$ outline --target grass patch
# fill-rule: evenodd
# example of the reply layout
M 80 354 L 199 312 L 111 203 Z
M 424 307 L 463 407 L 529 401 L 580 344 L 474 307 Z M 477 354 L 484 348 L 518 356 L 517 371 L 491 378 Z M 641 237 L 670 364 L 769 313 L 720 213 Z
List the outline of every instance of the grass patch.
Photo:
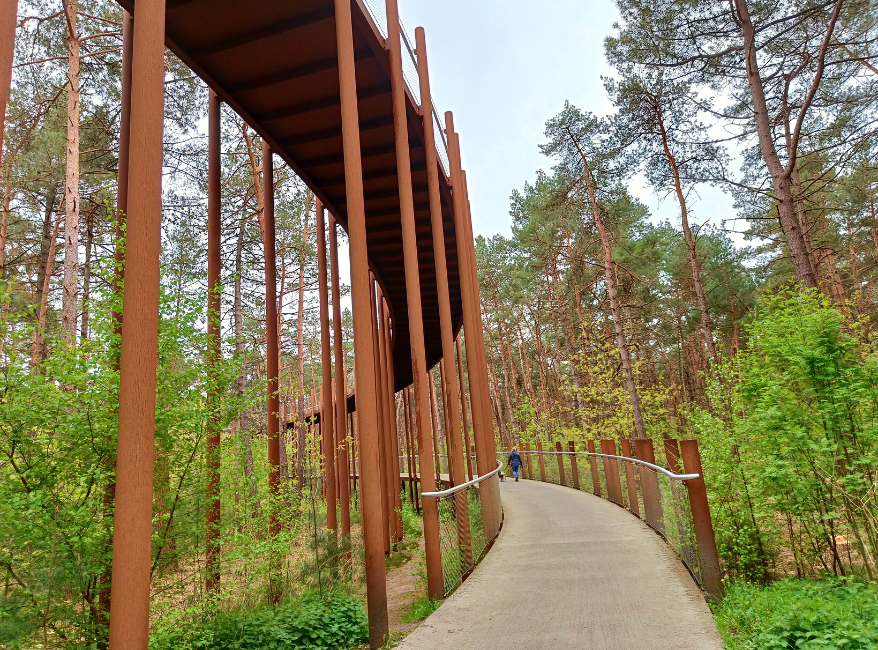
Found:
M 427 595 L 423 595 L 414 601 L 406 612 L 401 616 L 401 623 L 408 623 L 422 620 L 426 618 L 436 610 L 442 602 L 441 600 L 431 599 Z
M 196 615 L 182 614 L 174 620 L 167 620 L 150 636 L 149 650 L 254 650 L 266 648 L 283 648 L 287 650 L 339 650 L 358 646 L 368 641 L 367 615 L 360 601 L 346 596 L 326 596 L 309 595 L 300 599 L 288 601 L 277 606 L 263 606 L 252 609 L 221 613 L 211 618 L 201 619 Z
M 763 586 L 747 583 L 732 583 L 728 585 L 724 599 L 715 609 L 716 620 L 728 649 L 739 650 L 823 650 L 827 649 L 864 650 L 878 648 L 878 589 L 875 585 L 858 580 L 830 577 L 823 580 L 804 580 L 786 579 Z
M 412 554 L 403 550 L 397 550 L 391 552 L 385 559 L 385 567 L 388 571 L 402 566 L 412 559 Z

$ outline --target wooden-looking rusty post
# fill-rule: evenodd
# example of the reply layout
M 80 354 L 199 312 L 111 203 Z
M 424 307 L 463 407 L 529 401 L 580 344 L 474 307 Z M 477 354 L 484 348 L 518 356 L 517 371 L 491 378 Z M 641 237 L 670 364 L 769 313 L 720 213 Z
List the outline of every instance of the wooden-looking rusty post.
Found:
M 558 465 L 559 471 L 560 483 L 562 486 L 566 486 L 566 480 L 564 464 L 564 458 L 563 449 L 562 445 L 560 441 L 556 441 L 556 448 Z
M 118 430 L 109 641 L 111 650 L 147 650 L 149 637 L 150 573 L 152 542 L 154 443 L 159 306 L 165 52 L 165 0 L 140 0 L 136 7 L 133 47 L 130 177 L 138 180 L 130 186 L 130 218 L 127 234 L 127 278 L 124 289 L 126 324 L 121 343 Z
M 540 479 L 542 482 L 546 482 L 546 476 L 545 461 L 543 451 L 543 445 L 541 441 L 537 441 L 537 447 L 538 459 L 540 474 Z
M 574 490 L 580 490 L 580 485 L 576 450 L 574 441 L 570 440 L 568 443 L 569 450 L 571 454 L 570 456 L 571 460 L 571 471 Z
M 221 162 L 220 101 L 215 92 L 209 90 L 208 151 L 208 246 L 207 254 L 208 262 L 207 277 L 208 285 L 207 308 L 207 355 L 208 377 L 207 399 L 209 416 L 207 422 L 206 459 L 207 472 L 206 483 L 206 530 L 205 535 L 206 557 L 206 578 L 205 589 L 207 593 L 218 593 L 220 588 L 220 473 L 221 435 L 220 422 L 221 398 L 219 383 L 219 364 L 221 357 L 221 334 L 220 330 L 221 306 Z
M 375 354 L 374 361 L 376 382 L 376 400 L 378 431 L 378 448 L 380 475 L 383 535 L 385 555 L 391 551 L 390 531 L 390 502 L 388 498 L 389 491 L 387 474 L 386 425 L 385 393 L 386 385 L 384 378 L 384 347 L 378 329 L 379 322 L 377 288 L 373 277 L 370 287 L 373 312 L 372 332 Z
M 654 469 L 640 466 L 641 491 L 643 500 L 645 521 L 653 528 L 660 532 L 664 532 L 663 513 L 660 497 L 658 478 Z M 635 439 L 635 449 L 638 459 L 656 465 L 653 443 L 651 439 Z
M 385 644 L 389 632 L 387 609 L 385 569 L 381 523 L 381 486 L 378 453 L 378 433 L 375 368 L 372 360 L 376 357 L 370 330 L 371 320 L 369 277 L 359 124 L 351 7 L 349 0 L 334 0 L 345 173 L 345 188 L 349 239 L 355 358 L 360 360 L 355 373 L 357 408 L 357 433 L 359 449 L 360 495 L 365 552 L 366 585 L 370 646 L 377 649 Z
M 328 218 L 331 280 L 331 293 L 332 297 L 335 375 L 336 413 L 336 425 L 334 429 L 334 437 L 337 442 L 337 459 L 336 472 L 338 476 L 341 531 L 343 535 L 350 535 L 350 478 L 348 470 L 349 438 L 347 427 L 347 376 L 345 363 L 340 294 L 340 281 L 336 222 L 334 216 L 330 213 Z
M 597 456 L 592 455 L 596 453 L 596 449 L 594 440 L 587 440 L 587 446 L 588 452 L 592 454 L 589 458 L 591 470 L 591 474 L 593 483 L 593 493 L 600 498 L 602 495 L 597 460 Z
M 530 449 L 530 445 L 531 444 L 527 443 L 523 446 L 526 452 L 525 458 L 526 462 L 527 474 L 526 478 L 530 480 L 534 480 L 534 476 L 532 464 L 532 458 Z
M 463 365 L 462 360 L 462 354 L 459 336 L 455 341 L 457 357 L 458 384 L 460 397 L 464 444 L 464 449 L 466 461 L 467 481 L 472 480 L 473 474 L 472 462 L 468 419 L 467 404 L 465 389 Z
M 629 500 L 629 510 L 635 515 L 640 517 L 640 513 L 637 484 L 635 468 L 634 463 L 628 462 L 624 462 Z M 633 458 L 631 442 L 628 438 L 621 441 L 622 455 L 627 458 Z
M 608 495 L 611 500 L 619 505 L 623 505 L 623 501 L 618 461 L 613 458 L 604 458 L 604 464 Z M 601 442 L 601 450 L 604 455 L 616 455 L 616 445 L 614 440 L 610 439 L 603 439 Z
M 690 503 L 702 574 L 704 590 L 712 600 L 717 601 L 722 597 L 722 586 L 719 559 L 709 506 L 698 444 L 697 440 L 680 440 L 680 448 L 685 474 L 698 474 L 699 478 L 685 480 Z
M 384 363 L 385 367 L 384 374 L 386 385 L 386 417 L 387 423 L 388 483 L 391 492 L 389 496 L 391 509 L 390 513 L 393 533 L 397 542 L 401 541 L 403 537 L 401 514 L 400 473 L 397 422 L 395 404 L 395 385 L 393 366 L 393 344 L 391 333 L 389 310 L 386 300 L 382 299 L 382 324 L 381 333 L 384 339 L 385 353 Z
M 319 311 L 321 331 L 322 407 L 321 424 L 326 503 L 326 528 L 332 531 L 337 530 L 337 504 L 335 466 L 336 446 L 332 393 L 332 350 L 329 327 L 329 291 L 327 277 L 326 230 L 325 212 L 322 204 L 318 199 L 316 220 L 317 240 Z

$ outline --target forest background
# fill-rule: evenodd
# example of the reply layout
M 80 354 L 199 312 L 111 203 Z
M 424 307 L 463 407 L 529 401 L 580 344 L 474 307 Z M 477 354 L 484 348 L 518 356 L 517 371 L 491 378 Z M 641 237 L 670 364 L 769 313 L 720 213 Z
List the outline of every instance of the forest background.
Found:
M 878 360 L 875 349 L 878 223 L 876 6 L 868 0 L 769 4 L 619 0 L 620 23 L 604 45 L 614 73 L 603 81 L 615 112 L 599 117 L 569 104 L 547 122 L 542 150 L 553 166 L 511 194 L 512 233 L 477 240 L 483 315 L 498 445 L 616 437 L 697 437 L 701 447 L 725 577 L 761 583 L 789 576 L 878 578 Z M 121 11 L 110 0 L 22 1 L 2 161 L 0 400 L 0 567 L 4 572 L 0 643 L 13 647 L 92 647 L 103 642 L 106 619 L 102 604 L 111 551 L 111 501 L 117 387 L 114 278 L 117 265 L 116 200 L 121 72 Z M 283 438 L 286 496 L 272 501 L 267 492 L 261 142 L 231 111 L 223 109 L 222 465 L 224 608 L 255 608 L 265 601 L 265 556 L 278 544 L 286 556 L 286 593 L 298 595 L 321 579 L 312 551 L 336 552 L 319 534 L 319 501 L 309 489 L 318 463 L 314 442 L 299 425 Z M 199 126 L 207 110 L 207 89 L 170 52 L 166 60 L 165 168 L 153 583 L 156 630 L 211 612 L 204 589 L 205 426 L 215 407 L 206 403 L 206 139 Z M 289 168 L 278 168 L 276 190 L 282 419 L 300 424 L 321 382 L 314 199 Z M 705 183 L 728 192 L 748 227 L 745 246 L 736 245 L 694 198 Z M 634 177 L 645 178 L 657 195 L 677 206 L 679 220 L 658 223 L 628 189 Z M 267 516 L 278 508 L 290 523 L 279 540 L 266 539 Z M 353 369 L 349 312 L 343 314 L 346 366 Z M 357 595 L 356 577 L 338 582 L 345 593 Z

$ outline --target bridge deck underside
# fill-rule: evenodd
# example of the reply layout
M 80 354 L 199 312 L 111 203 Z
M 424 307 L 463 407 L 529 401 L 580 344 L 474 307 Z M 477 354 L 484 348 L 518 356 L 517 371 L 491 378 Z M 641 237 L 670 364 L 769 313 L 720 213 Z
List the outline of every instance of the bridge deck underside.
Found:
M 333 0 L 167 0 L 166 31 L 168 47 L 254 128 L 309 186 L 347 230 L 345 178 Z M 394 326 L 393 358 L 396 389 L 412 382 L 405 276 L 404 272 L 388 52 L 384 48 L 384 40 L 362 3 L 352 0 L 352 12 L 369 262 L 389 302 Z M 439 317 L 426 170 L 423 125 L 416 102 L 408 92 L 406 100 L 427 362 L 430 367 L 441 358 Z M 440 189 L 454 330 L 459 329 L 462 313 L 456 242 L 449 185 L 440 167 Z M 135 0 L 118 0 L 127 9 L 133 12 Z

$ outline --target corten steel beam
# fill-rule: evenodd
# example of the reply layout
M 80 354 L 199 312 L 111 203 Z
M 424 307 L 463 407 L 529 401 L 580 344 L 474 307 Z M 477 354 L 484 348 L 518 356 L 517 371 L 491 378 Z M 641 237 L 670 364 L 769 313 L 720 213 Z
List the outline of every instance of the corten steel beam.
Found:
M 640 509 L 639 505 L 637 484 L 634 463 L 624 462 L 629 500 L 629 509 L 635 516 L 640 517 Z M 631 441 L 628 439 L 621 439 L 622 455 L 628 458 L 632 458 L 632 452 Z
M 454 136 L 452 112 L 446 112 L 446 131 L 449 143 L 449 156 L 452 179 L 454 215 L 458 257 L 461 270 L 461 295 L 463 307 L 464 330 L 466 335 L 467 358 L 476 450 L 478 475 L 485 475 L 494 469 L 495 456 L 486 442 L 489 438 L 493 441 L 493 419 L 490 409 L 485 407 L 489 399 L 484 394 L 487 376 L 483 382 L 478 345 L 479 338 L 483 339 L 483 330 L 478 308 L 474 308 L 475 298 L 471 281 L 472 263 L 469 258 L 469 251 L 472 247 L 472 242 L 467 240 L 465 223 L 466 215 L 464 184 L 458 151 Z M 486 534 L 490 532 L 490 517 L 486 517 Z
M 321 330 L 322 406 L 323 416 L 321 422 L 323 449 L 323 459 L 326 499 L 326 528 L 333 531 L 337 529 L 336 479 L 335 470 L 336 443 L 334 433 L 332 389 L 332 350 L 329 329 L 329 311 L 328 306 L 329 292 L 327 280 L 326 237 L 326 224 L 323 204 L 318 199 L 316 203 L 319 305 Z
M 461 347 L 459 337 L 455 341 L 457 356 L 456 360 L 458 375 L 458 384 L 461 407 L 461 413 L 463 428 L 464 448 L 466 460 L 467 480 L 472 480 L 473 476 L 472 461 L 470 453 L 470 446 L 469 429 L 467 407 L 465 390 L 463 390 L 464 385 L 464 379 Z
M 341 531 L 343 535 L 350 535 L 350 477 L 348 471 L 348 460 L 349 438 L 347 428 L 347 378 L 344 353 L 340 296 L 340 285 L 336 223 L 334 217 L 331 213 L 328 218 L 331 273 L 335 366 L 336 416 L 335 438 L 338 442 L 338 462 L 337 471 L 340 489 L 339 497 L 340 507 Z
M 439 184 L 437 153 L 435 140 L 427 53 L 424 29 L 418 26 L 415 31 L 417 59 L 424 132 L 424 145 L 426 161 L 433 249 L 439 309 L 443 364 L 446 359 L 453 364 L 455 359 L 455 342 L 451 314 L 446 251 Z M 449 472 L 452 483 L 458 485 L 466 482 L 464 471 L 464 452 L 459 404 L 460 389 L 454 367 L 447 373 L 440 367 L 443 383 L 444 410 L 446 414 L 447 432 L 450 442 L 448 446 Z M 459 537 L 468 563 L 472 562 L 471 551 L 468 503 L 465 491 L 461 491 L 456 499 Z M 397 0 L 387 0 L 389 16 L 391 3 L 395 12 Z M 397 32 L 395 45 L 398 55 L 399 37 Z M 401 82 L 401 66 L 399 72 Z
M 123 286 L 125 258 L 124 251 L 124 232 L 128 209 L 129 184 L 128 179 L 130 144 L 132 60 L 133 40 L 133 19 L 129 12 L 123 10 L 122 33 L 122 85 L 120 115 L 119 154 L 117 180 L 117 194 L 115 222 L 114 279 L 113 295 L 119 296 Z M 115 336 L 121 336 L 123 317 L 120 302 L 114 302 L 111 318 Z
M 379 292 L 379 310 L 380 326 L 379 333 L 384 352 L 382 357 L 383 367 L 383 377 L 385 385 L 384 399 L 386 428 L 385 429 L 385 449 L 387 456 L 388 510 L 392 534 L 395 542 L 399 542 L 402 538 L 402 528 L 400 511 L 401 507 L 399 491 L 399 461 L 398 457 L 396 420 L 394 405 L 394 383 L 392 361 L 392 346 L 389 331 L 388 309 L 382 293 Z
M 620 475 L 618 461 L 613 458 L 604 458 L 605 464 L 605 474 L 607 482 L 607 489 L 611 499 L 620 506 L 624 504 L 623 500 Z M 608 455 L 617 455 L 616 442 L 611 439 L 603 439 L 601 442 L 602 453 Z
M 273 538 L 281 532 L 281 519 L 277 513 L 280 503 L 281 478 L 280 471 L 279 355 L 276 262 L 276 243 L 273 154 L 270 145 L 263 139 L 262 148 L 264 211 L 264 234 L 265 283 L 267 402 L 267 428 L 269 475 L 269 496 L 272 501 L 269 517 L 269 536 Z M 281 558 L 275 555 L 271 560 L 269 583 L 269 600 L 275 604 L 281 597 Z
M 113 548 L 112 592 L 109 640 L 111 650 L 147 650 L 149 637 L 150 568 L 152 533 L 154 442 L 159 304 L 163 145 L 165 0 L 140 0 L 137 6 L 133 40 L 134 62 L 131 91 L 132 102 L 129 171 L 130 217 L 127 230 L 127 275 L 124 290 L 124 304 L 127 324 L 121 342 L 118 430 Z
M 601 497 L 601 489 L 598 468 L 596 456 L 589 456 L 592 480 L 593 484 L 593 492 L 596 496 Z M 588 452 L 592 454 L 596 453 L 595 444 L 593 440 L 587 440 L 587 446 Z
M 658 479 L 656 472 L 652 469 L 640 466 L 641 488 L 644 507 L 644 515 L 647 523 L 660 532 L 664 532 L 663 513 L 660 498 Z M 651 439 L 635 439 L 635 449 L 638 459 L 656 465 L 653 443 Z
M 18 0 L 4 0 L 0 5 L 0 121 L 0 160 L 2 166 L 2 156 L 5 127 L 6 109 L 10 92 L 16 28 Z
M 698 548 L 704 589 L 712 600 L 717 601 L 722 597 L 722 589 L 721 574 L 715 537 L 712 522 L 697 440 L 680 440 L 680 448 L 684 470 L 688 474 L 698 474 L 699 478 L 685 480 L 691 509 Z
M 575 445 L 574 441 L 569 441 L 568 444 L 569 451 L 571 452 L 571 472 L 573 485 L 573 489 L 580 490 L 580 486 L 578 466 L 577 456 L 575 454 Z
M 423 434 L 427 431 L 424 421 L 425 414 L 429 412 L 429 399 L 425 382 L 427 374 L 420 277 L 417 248 L 405 92 L 402 70 L 400 27 L 396 0 L 386 0 L 388 37 L 387 42 L 390 56 L 392 96 L 400 208 L 400 223 L 402 232 L 414 396 L 414 412 L 417 430 L 421 438 L 421 456 L 420 461 L 421 491 L 435 492 L 437 477 L 433 475 L 428 445 L 424 444 Z M 444 596 L 444 582 L 442 574 L 437 499 L 429 498 L 423 501 L 424 513 L 425 556 L 427 568 L 428 594 L 435 599 Z
M 560 441 L 556 441 L 557 460 L 559 469 L 560 483 L 562 486 L 566 486 L 566 478 L 565 474 L 563 449 L 562 445 Z
M 209 412 L 206 451 L 207 479 L 206 486 L 206 583 L 205 588 L 208 593 L 219 593 L 220 583 L 220 444 L 221 432 L 219 412 L 221 397 L 219 386 L 220 339 L 221 297 L 221 163 L 220 102 L 215 92 L 209 90 L 208 188 L 208 265 L 207 332 L 209 380 L 207 398 Z
M 546 477 L 545 460 L 543 452 L 543 445 L 541 441 L 537 442 L 538 459 L 540 474 L 540 479 L 542 482 L 546 482 Z
M 406 461 L 405 466 L 409 477 L 408 488 L 410 502 L 413 507 L 415 506 L 414 490 L 415 484 L 415 474 L 412 462 L 414 451 L 411 439 L 411 431 L 408 394 L 407 387 L 401 393 L 403 411 L 405 442 L 405 453 Z
M 534 480 L 534 476 L 532 464 L 532 457 L 529 442 L 523 446 L 526 452 L 526 458 L 525 456 L 527 471 L 527 478 L 530 480 Z
M 378 431 L 378 450 L 380 462 L 380 478 L 384 551 L 388 555 L 390 551 L 390 514 L 387 459 L 386 440 L 386 413 L 384 399 L 386 384 L 384 380 L 384 370 L 383 357 L 385 353 L 379 336 L 378 327 L 379 320 L 377 290 L 374 278 L 371 283 L 371 297 L 373 310 L 372 333 L 373 343 L 376 354 L 374 361 L 376 381 L 376 400 Z

